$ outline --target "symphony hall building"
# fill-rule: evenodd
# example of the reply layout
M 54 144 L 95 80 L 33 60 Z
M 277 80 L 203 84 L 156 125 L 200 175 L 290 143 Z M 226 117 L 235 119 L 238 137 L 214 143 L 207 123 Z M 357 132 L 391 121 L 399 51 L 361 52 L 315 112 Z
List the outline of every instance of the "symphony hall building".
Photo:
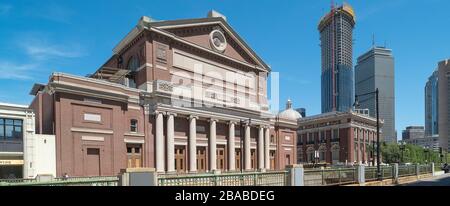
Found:
M 289 101 L 286 110 L 278 115 L 270 114 L 267 93 L 267 81 L 271 69 L 245 42 L 231 27 L 224 16 L 212 10 L 206 18 L 162 21 L 156 21 L 148 17 L 142 17 L 136 26 L 113 48 L 113 55 L 95 72 L 85 77 L 62 73 L 52 73 L 47 84 L 35 84 L 30 93 L 36 97 L 30 106 L 36 113 L 36 134 L 54 134 L 56 138 L 56 172 L 58 177 L 66 173 L 70 176 L 96 176 L 115 175 L 125 168 L 147 167 L 154 168 L 161 173 L 202 173 L 216 170 L 229 171 L 279 170 L 297 162 L 296 136 L 297 120 L 301 116 L 292 109 Z

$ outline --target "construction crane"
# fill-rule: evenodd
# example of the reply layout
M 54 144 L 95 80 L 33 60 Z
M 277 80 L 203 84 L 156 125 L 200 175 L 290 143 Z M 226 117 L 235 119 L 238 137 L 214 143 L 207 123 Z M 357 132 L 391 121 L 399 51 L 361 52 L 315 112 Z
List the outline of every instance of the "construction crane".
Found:
M 335 74 L 336 76 L 335 65 L 335 32 L 336 32 L 334 20 L 335 11 L 335 7 L 334 0 L 331 0 L 331 24 L 332 28 L 331 35 L 331 48 L 332 52 L 331 56 L 332 76 L 332 87 L 333 107 L 333 111 L 336 111 L 336 93 L 337 95 L 336 88 L 336 79 Z

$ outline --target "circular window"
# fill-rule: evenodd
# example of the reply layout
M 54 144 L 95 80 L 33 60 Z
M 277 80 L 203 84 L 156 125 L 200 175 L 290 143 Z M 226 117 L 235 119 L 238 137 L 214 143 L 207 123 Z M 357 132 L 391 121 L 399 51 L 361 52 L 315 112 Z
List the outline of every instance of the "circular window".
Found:
M 221 31 L 217 30 L 213 30 L 210 35 L 210 41 L 213 48 L 218 51 L 221 52 L 225 51 L 227 44 L 226 39 L 224 35 Z

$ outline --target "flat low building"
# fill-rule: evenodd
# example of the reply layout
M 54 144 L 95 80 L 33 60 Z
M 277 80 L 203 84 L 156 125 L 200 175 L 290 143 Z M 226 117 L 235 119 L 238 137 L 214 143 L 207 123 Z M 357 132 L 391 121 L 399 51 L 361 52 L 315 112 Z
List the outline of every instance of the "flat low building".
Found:
M 375 155 L 370 152 L 377 140 L 376 119 L 371 117 L 367 114 L 352 111 L 348 112 L 331 112 L 299 119 L 299 124 L 297 144 L 297 162 L 303 164 L 312 164 L 317 163 L 333 165 L 363 164 L 372 165 Z M 382 120 L 379 125 L 382 126 Z
M 402 132 L 402 140 L 408 140 L 421 139 L 425 138 L 425 131 L 424 126 L 409 126 L 404 130 Z
M 423 148 L 428 148 L 433 150 L 434 151 L 439 152 L 440 144 L 439 139 L 439 135 L 435 135 L 433 136 L 429 136 L 420 138 L 410 139 L 403 140 L 405 143 L 414 145 L 419 146 Z
M 40 174 L 51 175 L 56 176 L 55 155 L 55 139 L 54 135 L 39 135 L 35 134 L 35 115 L 33 111 L 26 106 L 13 104 L 0 103 L 0 179 L 23 178 L 33 178 Z
M 50 133 L 56 135 L 56 170 L 58 176 L 66 173 L 70 176 L 97 176 L 116 175 L 121 169 L 145 167 L 154 168 L 160 173 L 202 173 L 216 170 L 227 171 L 247 171 L 284 169 L 285 164 L 296 163 L 295 154 L 296 120 L 280 125 L 279 130 L 275 131 L 274 115 L 269 112 L 267 97 L 267 79 L 271 70 L 263 61 L 230 26 L 224 17 L 216 12 L 211 12 L 206 18 L 160 21 L 155 21 L 147 17 L 142 17 L 138 23 L 114 49 L 111 58 L 94 73 L 86 77 L 62 73 L 53 73 L 46 84 L 36 84 L 30 93 L 36 97 L 31 107 L 40 112 L 38 122 L 42 133 Z M 284 140 L 277 139 L 280 133 Z

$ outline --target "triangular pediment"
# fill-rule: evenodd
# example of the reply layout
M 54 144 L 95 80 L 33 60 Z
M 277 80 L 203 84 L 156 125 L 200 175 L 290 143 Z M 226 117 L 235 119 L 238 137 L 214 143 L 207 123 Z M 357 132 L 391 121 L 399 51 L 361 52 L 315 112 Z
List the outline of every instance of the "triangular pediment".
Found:
M 149 26 L 169 32 L 180 38 L 197 45 L 215 52 L 220 53 L 226 56 L 239 61 L 245 62 L 249 64 L 256 65 L 264 70 L 269 71 L 270 69 L 264 62 L 246 43 L 231 27 L 223 18 L 214 18 L 193 19 L 183 20 L 167 21 L 155 22 L 151 22 Z M 225 37 L 225 41 L 222 41 L 221 34 Z

